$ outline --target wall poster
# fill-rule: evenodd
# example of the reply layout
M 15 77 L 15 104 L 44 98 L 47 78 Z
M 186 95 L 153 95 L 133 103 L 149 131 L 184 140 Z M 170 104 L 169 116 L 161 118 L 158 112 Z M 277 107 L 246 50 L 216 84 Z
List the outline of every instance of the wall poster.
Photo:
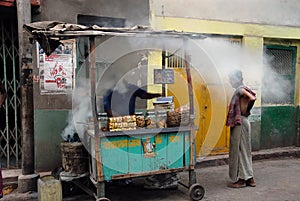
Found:
M 76 51 L 75 40 L 64 40 L 60 46 L 56 48 L 56 49 L 51 55 L 47 56 L 39 44 L 37 45 L 38 51 L 38 62 L 39 74 L 40 92 L 43 96 L 43 94 L 66 94 L 71 93 L 74 86 L 75 71 L 76 65 Z

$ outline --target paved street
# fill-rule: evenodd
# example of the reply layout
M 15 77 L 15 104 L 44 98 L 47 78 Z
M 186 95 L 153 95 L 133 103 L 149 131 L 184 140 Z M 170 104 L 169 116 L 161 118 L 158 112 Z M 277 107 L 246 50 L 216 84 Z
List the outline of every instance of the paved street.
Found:
M 224 165 L 212 167 L 205 167 L 196 169 L 198 183 L 202 185 L 205 189 L 205 197 L 201 200 L 208 201 L 300 201 L 299 187 L 300 185 L 300 158 L 288 157 L 290 158 L 271 159 L 254 161 L 253 165 L 257 187 L 247 187 L 239 189 L 232 189 L 227 187 L 228 177 L 228 165 Z M 112 201 L 189 201 L 189 190 L 181 186 L 176 190 L 147 190 L 143 189 L 140 180 L 136 180 L 134 186 L 112 186 L 107 189 L 108 194 L 107 197 Z M 83 195 L 64 198 L 64 201 L 95 201 L 91 197 Z M 8 195 L 0 200 L 38 200 L 32 195 L 26 199 L 20 195 L 17 199 L 15 195 Z M 180 173 L 183 183 L 187 183 L 188 179 L 188 173 L 186 172 Z
M 283 200 L 293 201 L 300 200 L 299 188 L 300 184 L 300 173 L 299 169 L 300 165 L 300 158 L 290 158 L 288 159 L 256 161 L 253 163 L 255 178 L 257 185 L 255 188 L 249 187 L 238 189 L 233 189 L 226 187 L 227 181 L 228 166 L 209 167 L 198 170 L 199 176 L 199 182 L 202 183 L 206 190 L 205 196 L 203 200 L 216 201 L 285 201 Z
M 204 187 L 206 192 L 204 198 L 201 200 L 210 201 L 286 201 L 284 200 L 293 201 L 300 200 L 299 188 L 300 184 L 300 158 L 286 158 L 288 159 L 272 160 L 256 161 L 253 165 L 257 187 L 248 187 L 240 189 L 232 189 L 227 187 L 228 177 L 228 165 L 212 167 L 200 168 L 196 170 L 197 174 L 198 183 Z M 189 200 L 189 191 L 181 185 L 178 190 L 174 190 L 146 191 L 141 188 L 125 188 L 122 190 L 112 189 L 109 196 L 112 201 L 139 201 L 143 200 L 148 201 L 156 201 L 160 200 L 171 201 L 180 201 Z M 187 172 L 181 174 L 182 179 L 187 182 L 188 176 Z

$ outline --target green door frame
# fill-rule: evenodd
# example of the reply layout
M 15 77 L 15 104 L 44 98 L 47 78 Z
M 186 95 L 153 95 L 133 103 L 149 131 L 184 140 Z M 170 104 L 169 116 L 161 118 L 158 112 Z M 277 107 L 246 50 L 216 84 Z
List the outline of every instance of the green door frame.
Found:
M 296 134 L 296 111 L 294 96 L 295 98 L 295 68 L 296 64 L 297 48 L 292 46 L 290 47 L 275 45 L 265 45 L 265 49 L 270 49 L 285 50 L 292 51 L 292 70 L 291 74 L 285 75 L 278 75 L 285 80 L 288 80 L 291 84 L 292 87 L 290 95 L 290 99 L 284 104 L 273 103 L 269 103 L 265 104 L 262 97 L 262 107 L 261 132 L 261 140 L 260 144 L 262 149 L 289 146 L 293 145 Z M 262 87 L 262 96 L 263 98 L 264 88 L 264 84 Z

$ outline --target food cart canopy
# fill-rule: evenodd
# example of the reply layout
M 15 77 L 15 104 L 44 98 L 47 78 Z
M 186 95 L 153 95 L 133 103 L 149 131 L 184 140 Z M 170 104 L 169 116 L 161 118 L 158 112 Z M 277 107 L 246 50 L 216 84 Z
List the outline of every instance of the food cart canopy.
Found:
M 112 36 L 127 36 L 138 35 L 153 36 L 155 35 L 161 37 L 175 37 L 182 38 L 180 37 L 199 38 L 205 38 L 204 34 L 183 32 L 172 30 L 155 30 L 149 27 L 145 26 L 136 26 L 128 28 L 101 27 L 97 25 L 90 26 L 86 26 L 78 24 L 73 24 L 57 21 L 41 21 L 23 25 L 24 29 L 32 35 L 33 39 L 37 40 L 40 44 L 44 50 L 47 55 L 49 55 L 61 44 L 60 40 L 75 38 L 79 37 Z

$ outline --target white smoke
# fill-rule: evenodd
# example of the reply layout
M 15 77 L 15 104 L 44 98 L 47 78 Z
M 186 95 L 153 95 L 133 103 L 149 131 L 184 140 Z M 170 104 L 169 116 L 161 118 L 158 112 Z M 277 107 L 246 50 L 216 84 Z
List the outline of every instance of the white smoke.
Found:
M 292 84 L 290 80 L 285 78 L 282 73 L 276 72 L 274 68 L 275 67 L 272 67 L 274 57 L 266 54 L 264 54 L 265 65 L 264 66 L 264 76 L 262 82 L 262 102 L 268 104 L 268 103 L 277 104 L 283 104 L 288 103 L 293 101 L 294 100 L 290 100 L 292 91 L 293 88 L 291 84 Z M 288 71 L 289 68 L 291 71 L 291 66 L 288 66 L 288 64 L 283 64 L 283 69 L 286 69 L 283 71 Z
M 68 115 L 68 119 L 67 120 L 68 124 L 67 125 L 61 134 L 61 135 L 65 142 L 66 141 L 68 140 L 68 137 L 73 137 L 73 136 L 76 131 L 76 130 L 75 126 L 73 122 L 73 118 L 72 111 L 70 111 Z
M 76 131 L 79 135 L 80 138 L 83 138 L 85 127 L 88 126 L 89 117 L 92 117 L 91 97 L 90 92 L 90 80 L 85 78 L 86 77 L 78 77 L 77 80 L 77 84 L 75 89 L 73 93 L 72 112 L 72 115 L 73 119 L 69 123 L 75 125 Z
M 241 43 L 235 42 L 234 43 L 230 41 L 223 39 L 210 38 L 206 38 L 206 39 L 198 41 L 200 47 L 204 49 L 207 53 L 207 54 L 215 64 L 215 66 L 220 73 L 220 77 L 226 82 L 228 82 L 228 75 L 232 70 L 237 69 L 243 70 L 242 71 L 245 79 L 243 80 L 251 85 L 252 85 L 262 79 L 262 68 L 263 70 L 262 62 L 258 62 L 257 60 L 260 59 L 258 55 L 244 48 Z
M 116 85 L 121 91 L 122 87 L 121 80 L 126 77 L 126 73 L 133 72 L 133 69 L 138 69 L 138 64 L 145 52 L 153 52 L 156 50 L 160 51 L 164 49 L 175 54 L 177 56 L 183 56 L 175 52 L 186 52 L 190 57 L 189 61 L 191 65 L 202 78 L 205 86 L 211 95 L 210 99 L 215 102 L 211 106 L 212 113 L 209 128 L 215 129 L 208 129 L 208 133 L 204 143 L 209 147 L 214 147 L 222 133 L 224 126 L 222 119 L 223 117 L 225 123 L 225 114 L 227 110 L 228 96 L 227 90 L 232 88 L 229 83 L 228 76 L 232 69 L 241 69 L 243 73 L 244 83 L 257 92 L 261 94 L 260 87 L 262 83 L 266 84 L 265 88 L 270 85 L 272 87 L 266 91 L 274 91 L 272 98 L 285 96 L 287 88 L 290 88 L 289 83 L 282 79 L 278 78 L 277 74 L 267 67 L 269 62 L 264 64 L 262 60 L 264 56 L 256 52 L 250 51 L 243 47 L 241 43 L 234 43 L 221 39 L 211 38 L 192 40 L 188 40 L 179 38 L 175 39 L 165 39 L 156 37 L 155 39 L 128 37 L 113 37 L 96 47 L 96 61 L 106 61 L 105 67 L 98 69 L 96 78 L 97 94 L 97 103 L 98 111 L 101 111 L 101 97 L 106 89 L 113 89 Z M 82 138 L 84 134 L 84 130 L 89 118 L 92 117 L 92 110 L 90 90 L 90 80 L 85 79 L 86 75 L 86 68 L 82 67 L 77 75 L 76 89 L 73 94 L 73 122 L 69 121 L 71 125 L 66 128 L 65 135 L 68 129 L 73 129 L 75 123 L 76 130 Z M 142 70 L 141 73 L 148 73 L 148 70 Z M 133 74 L 133 79 L 137 78 L 137 74 Z M 146 86 L 142 83 L 141 86 Z M 196 102 L 195 107 L 198 107 Z M 268 79 L 262 80 L 267 77 Z

